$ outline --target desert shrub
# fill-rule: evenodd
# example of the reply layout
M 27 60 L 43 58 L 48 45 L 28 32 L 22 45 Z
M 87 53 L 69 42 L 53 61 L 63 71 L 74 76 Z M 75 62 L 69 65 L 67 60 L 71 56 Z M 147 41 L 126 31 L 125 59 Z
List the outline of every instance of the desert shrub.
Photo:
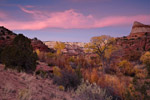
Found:
M 95 68 L 91 69 L 83 69 L 82 73 L 84 78 L 84 79 L 89 80 L 89 82 L 93 83 L 97 83 L 99 78 L 98 69 L 99 68 Z
M 128 83 L 128 80 L 124 78 L 126 77 L 118 78 L 117 76 L 109 75 L 104 75 L 106 74 L 100 76 L 97 84 L 103 88 L 104 88 L 108 91 L 106 92 L 111 95 L 113 99 L 114 100 L 118 99 L 116 100 L 122 100 L 122 99 L 124 96 L 124 94 L 126 90 L 125 90 L 127 86 L 126 87 L 126 83 Z
M 52 63 L 52 64 L 50 63 L 54 61 L 51 60 L 55 57 L 55 53 L 47 52 L 43 52 L 38 49 L 36 49 L 35 52 L 37 53 L 38 57 L 41 62 L 45 62 L 49 64 L 51 66 L 55 65 Z
M 47 78 L 48 77 L 48 73 L 47 72 L 42 70 L 38 70 L 38 72 L 37 70 L 35 74 L 41 76 L 43 78 Z
M 81 66 L 85 68 L 91 67 L 88 60 L 87 60 L 85 56 L 77 56 L 74 63 L 78 66 Z
M 59 55 L 53 54 L 50 56 L 46 55 L 46 58 L 45 63 L 46 61 L 49 65 L 54 66 L 58 66 L 62 68 L 63 68 L 68 65 L 69 65 L 68 57 L 64 55 Z
M 124 60 L 122 61 L 118 64 L 118 65 L 120 69 L 121 72 L 126 75 L 133 76 L 135 75 L 135 73 L 134 69 L 132 65 L 129 61 L 125 60 Z
M 80 84 L 75 92 L 75 100 L 112 100 L 112 97 L 111 96 L 106 94 L 106 90 L 101 88 L 97 85 L 95 84 L 90 84 L 87 80 L 86 82 L 82 81 L 81 86 Z
M 33 72 L 36 68 L 36 64 L 37 56 L 35 52 L 33 52 L 33 49 L 31 45 L 31 41 L 26 37 L 21 34 L 18 35 L 18 37 L 17 35 L 13 41 L 12 45 L 10 46 L 5 47 L 1 55 L 2 61 L 6 66 L 6 70 L 8 68 L 14 69 L 17 69 L 18 71 Z
M 145 64 L 148 74 L 147 77 L 150 77 L 150 52 L 147 52 L 143 55 L 142 55 L 140 59 L 143 63 L 144 64 Z
M 146 52 L 146 53 L 142 55 L 140 59 L 145 65 L 146 68 L 145 68 L 147 72 L 147 74 L 142 77 L 138 77 L 136 76 L 134 77 L 132 82 L 131 83 L 132 87 L 129 87 L 126 92 L 126 96 L 125 100 L 149 100 L 150 96 L 150 52 Z M 146 73 L 145 71 L 144 73 Z
M 75 72 L 77 75 L 80 80 L 83 76 L 82 77 L 81 67 L 79 65 L 75 70 Z
M 75 62 L 75 58 L 76 57 L 72 56 L 69 58 L 69 62 Z
M 19 91 L 17 98 L 20 100 L 32 100 L 31 97 L 31 92 L 27 89 L 23 89 Z
M 149 100 L 150 96 L 149 92 L 150 90 L 150 80 L 149 82 L 150 78 L 150 77 L 140 78 L 134 77 L 132 83 L 131 81 L 131 86 L 127 88 L 125 96 L 125 100 Z
M 147 52 L 141 56 L 140 61 L 144 62 L 142 63 L 146 65 L 150 65 L 150 52 Z
M 61 85 L 60 84 L 59 89 L 60 91 L 64 91 L 66 89 Z
M 65 44 L 62 42 L 56 42 L 55 46 L 53 47 L 58 51 L 56 52 L 58 55 L 62 54 L 62 50 L 65 48 Z
M 6 82 L 3 87 L 3 89 L 4 93 L 8 94 L 11 93 L 15 93 L 16 92 L 14 84 L 10 83 L 11 82 Z
M 36 50 L 36 52 L 38 56 L 39 61 L 44 62 L 46 62 L 47 58 L 46 60 L 46 53 L 45 52 L 41 52 L 38 50 Z
M 76 73 L 70 70 L 65 70 L 65 69 L 61 71 L 61 76 L 54 76 L 53 80 L 54 84 L 60 85 L 64 86 L 65 90 L 72 89 L 76 89 L 77 87 L 80 83 L 80 79 Z
M 54 76 L 59 77 L 61 77 L 61 69 L 59 67 L 55 66 L 54 68 L 53 66 L 53 72 Z
M 98 81 L 99 76 L 98 75 L 97 69 L 94 68 L 92 71 L 91 76 L 91 81 L 90 79 L 91 83 L 97 83 Z
M 130 50 L 130 52 L 127 52 L 127 54 L 125 56 L 126 59 L 130 61 L 139 61 L 141 59 L 139 59 L 141 56 L 141 52 L 137 50 Z

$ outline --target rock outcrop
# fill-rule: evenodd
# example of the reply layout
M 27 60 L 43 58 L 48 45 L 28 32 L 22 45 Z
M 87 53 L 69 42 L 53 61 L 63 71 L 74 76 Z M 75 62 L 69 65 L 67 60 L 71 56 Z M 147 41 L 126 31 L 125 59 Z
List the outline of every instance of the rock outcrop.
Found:
M 129 36 L 126 36 L 115 39 L 117 40 L 117 45 L 122 47 L 125 54 L 126 55 L 131 56 L 132 54 L 134 58 L 137 54 L 138 56 L 138 53 L 141 53 L 145 51 L 149 51 L 150 49 L 150 25 L 145 25 L 138 22 L 134 22 L 132 29 L 132 30 Z
M 38 49 L 39 50 L 45 52 L 55 52 L 55 50 L 51 48 L 47 48 L 49 47 L 45 45 L 42 41 L 37 39 L 38 38 L 33 38 L 35 39 L 31 39 L 31 44 L 34 50 Z
M 84 54 L 84 45 L 87 43 L 79 42 L 61 42 L 65 44 L 65 47 L 62 51 L 63 54 L 74 55 L 80 55 Z M 46 45 L 50 48 L 54 48 L 54 46 L 55 46 L 57 41 L 47 41 L 43 43 L 45 43 L 45 45 Z
M 17 34 L 14 33 L 6 28 L 2 26 L 0 28 L 0 47 L 4 46 L 2 47 L 9 45 L 11 45 L 12 42 L 17 35 Z M 34 50 L 39 49 L 40 51 L 47 52 L 54 52 L 54 50 L 47 47 L 42 41 L 35 38 L 33 39 L 31 39 L 31 44 Z
M 132 29 L 130 35 L 133 35 L 138 33 L 142 33 L 149 32 L 150 34 L 150 25 L 145 25 L 139 22 L 135 21 L 132 27 Z

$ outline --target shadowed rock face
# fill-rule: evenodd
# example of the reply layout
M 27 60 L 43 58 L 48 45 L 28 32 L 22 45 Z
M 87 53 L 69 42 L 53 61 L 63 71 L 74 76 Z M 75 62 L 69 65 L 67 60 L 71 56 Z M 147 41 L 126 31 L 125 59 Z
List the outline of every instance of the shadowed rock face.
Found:
M 130 35 L 132 35 L 136 33 L 142 33 L 149 32 L 150 34 L 150 25 L 145 25 L 139 22 L 135 21 L 132 27 L 132 29 Z

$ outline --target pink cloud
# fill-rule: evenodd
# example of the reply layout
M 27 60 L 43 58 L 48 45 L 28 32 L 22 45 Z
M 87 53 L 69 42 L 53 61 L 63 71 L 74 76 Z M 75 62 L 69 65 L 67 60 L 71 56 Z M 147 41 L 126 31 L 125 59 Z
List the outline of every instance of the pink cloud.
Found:
M 96 18 L 92 15 L 87 15 L 87 16 L 72 9 L 61 12 L 52 12 L 52 13 L 35 10 L 28 10 L 28 8 L 33 8 L 29 6 L 30 7 L 20 7 L 23 12 L 30 15 L 31 16 L 33 20 L 32 21 L 28 21 L 24 22 L 6 18 L 1 18 L 4 20 L 0 20 L 0 25 L 2 25 L 7 27 L 11 29 L 18 30 L 37 30 L 47 28 L 58 28 L 69 29 L 78 28 L 82 29 L 93 28 L 99 28 L 111 26 L 129 25 L 133 23 L 135 20 L 146 23 L 146 22 L 150 22 L 149 17 L 150 19 L 150 15 L 146 15 L 128 16 L 111 16 L 103 18 Z M 9 20 L 6 20 L 7 19 Z
M 144 23 L 148 23 L 146 24 L 150 23 L 150 15 L 137 15 L 135 16 L 116 16 L 103 18 L 97 21 L 95 25 L 95 27 L 101 27 L 114 26 L 127 25 L 131 24 L 135 21 L 138 21 Z

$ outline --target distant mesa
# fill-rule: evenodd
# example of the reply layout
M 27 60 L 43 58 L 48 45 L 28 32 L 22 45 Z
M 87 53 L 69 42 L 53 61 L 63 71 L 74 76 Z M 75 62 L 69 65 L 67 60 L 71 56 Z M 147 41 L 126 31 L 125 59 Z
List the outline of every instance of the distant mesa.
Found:
M 61 42 L 65 44 L 65 47 L 62 51 L 63 54 L 72 55 L 72 56 L 76 55 L 80 55 L 84 54 L 84 45 L 87 43 L 79 42 Z M 54 47 L 58 41 L 48 41 L 44 42 L 45 44 L 46 45 L 50 48 L 54 48 Z
M 131 55 L 130 54 L 130 52 L 133 51 L 138 51 L 142 52 L 145 51 L 149 51 L 150 49 L 150 25 L 145 25 L 139 22 L 135 21 L 133 24 L 132 29 L 130 35 L 122 37 L 115 39 L 117 40 L 117 44 L 118 44 L 123 48 L 126 53 L 127 54 Z
M 145 25 L 139 22 L 135 21 L 132 27 L 132 29 L 130 35 L 132 35 L 138 33 L 146 33 L 144 32 L 150 33 L 150 25 Z

